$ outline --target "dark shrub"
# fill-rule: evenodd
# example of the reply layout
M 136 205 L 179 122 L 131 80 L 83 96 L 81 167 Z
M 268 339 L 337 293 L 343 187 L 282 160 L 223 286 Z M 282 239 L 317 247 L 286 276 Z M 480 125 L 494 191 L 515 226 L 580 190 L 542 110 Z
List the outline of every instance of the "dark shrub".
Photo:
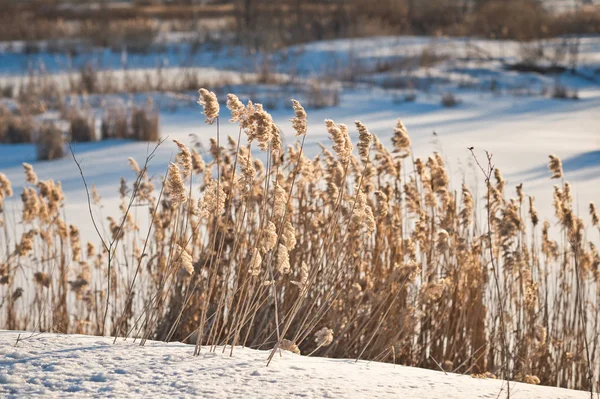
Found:
M 70 118 L 70 140 L 76 142 L 84 142 L 95 141 L 96 139 L 95 118 L 76 114 Z
M 38 160 L 50 160 L 62 158 L 65 154 L 65 141 L 63 132 L 53 124 L 44 124 L 40 129 L 36 147 Z
M 131 130 L 133 139 L 140 141 L 158 141 L 159 137 L 159 114 L 153 110 L 142 108 L 134 108 L 132 112 Z

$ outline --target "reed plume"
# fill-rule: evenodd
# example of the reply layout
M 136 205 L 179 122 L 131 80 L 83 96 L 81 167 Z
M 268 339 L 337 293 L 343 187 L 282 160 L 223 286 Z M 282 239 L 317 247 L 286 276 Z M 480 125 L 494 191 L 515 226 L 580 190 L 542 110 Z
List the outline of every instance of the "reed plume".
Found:
M 203 107 L 206 119 L 206 123 L 213 124 L 217 119 L 219 115 L 220 107 L 216 96 L 214 92 L 208 91 L 207 89 L 201 88 L 199 91 L 199 99 L 197 103 Z

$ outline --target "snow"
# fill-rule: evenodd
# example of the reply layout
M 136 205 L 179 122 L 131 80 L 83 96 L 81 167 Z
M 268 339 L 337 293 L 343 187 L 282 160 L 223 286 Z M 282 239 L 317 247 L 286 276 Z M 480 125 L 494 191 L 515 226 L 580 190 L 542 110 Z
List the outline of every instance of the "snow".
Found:
M 101 337 L 0 331 L 0 397 L 9 398 L 62 397 L 109 397 L 120 398 L 177 397 L 228 398 L 232 397 L 261 398 L 301 397 L 306 398 L 348 398 L 365 397 L 388 398 L 501 398 L 506 391 L 506 384 L 501 380 L 472 378 L 468 376 L 383 363 L 301 356 L 282 350 L 266 368 L 268 351 L 236 347 L 230 357 L 230 348 L 217 347 L 214 353 L 203 347 L 199 356 L 193 357 L 193 345 L 148 341 L 144 347 L 130 339 L 126 341 L 119 339 L 114 345 L 111 338 Z M 584 392 L 512 382 L 510 386 L 511 398 L 584 398 L 590 396 Z
M 68 70 L 77 70 L 87 65 L 91 65 L 100 70 L 139 69 L 209 67 L 257 73 L 264 62 L 269 62 L 275 70 L 286 73 L 291 70 L 304 75 L 319 74 L 344 68 L 368 65 L 372 66 L 382 62 L 419 57 L 425 53 L 457 59 L 502 60 L 513 62 L 518 61 L 528 49 L 542 50 L 545 57 L 553 57 L 562 50 L 567 42 L 565 38 L 549 39 L 531 42 L 520 42 L 504 40 L 493 40 L 464 37 L 391 36 L 320 41 L 288 47 L 269 54 L 250 52 L 242 47 L 229 45 L 218 46 L 210 44 L 193 45 L 193 32 L 168 35 L 148 52 L 136 53 L 123 49 L 95 48 L 77 42 L 64 44 L 63 52 L 50 51 L 46 42 L 39 42 L 39 51 L 32 53 L 24 51 L 24 42 L 0 42 L 0 76 L 16 76 L 41 69 L 49 73 L 59 73 Z M 600 40 L 597 36 L 579 37 L 579 64 L 584 65 L 600 64 Z

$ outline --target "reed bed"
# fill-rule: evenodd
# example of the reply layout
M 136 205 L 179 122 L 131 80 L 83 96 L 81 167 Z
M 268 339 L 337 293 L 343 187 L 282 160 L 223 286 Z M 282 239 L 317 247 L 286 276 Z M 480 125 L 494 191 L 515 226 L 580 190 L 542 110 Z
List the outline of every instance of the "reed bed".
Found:
M 17 78 L 13 77 L 0 79 L 0 91 L 9 95 L 20 102 L 28 102 L 35 105 L 43 100 L 48 108 L 55 108 L 64 97 L 72 95 L 86 95 L 99 94 L 104 95 L 126 93 L 170 92 L 191 91 L 202 85 L 215 83 L 222 87 L 229 85 L 245 83 L 249 84 L 256 83 L 265 78 L 253 73 L 230 73 L 221 71 L 212 75 L 201 68 L 191 67 L 172 68 L 161 66 L 150 69 L 128 69 L 124 66 L 116 69 L 100 69 L 90 63 L 85 65 L 78 69 L 70 69 L 55 73 L 51 73 L 44 69 L 33 69 Z M 272 82 L 283 83 L 287 82 L 285 76 L 266 71 Z
M 291 122 L 297 141 L 283 149 L 280 129 L 261 104 L 243 103 L 232 93 L 226 99 L 232 117 L 226 125 L 215 94 L 202 88 L 199 102 L 215 132 L 205 155 L 174 140 L 178 155 L 159 178 L 152 179 L 146 170 L 153 154 L 143 161 L 130 158 L 131 174 L 122 178 L 120 213 L 104 220 L 92 219 L 100 242 L 82 242 L 77 225 L 68 225 L 63 208 L 65 199 L 59 182 L 38 180 L 32 167 L 24 164 L 27 182 L 21 195 L 20 215 L 0 212 L 0 328 L 134 337 L 143 345 L 147 339 L 195 343 L 195 352 L 219 349 L 233 354 L 239 345 L 272 350 L 271 357 L 280 349 L 318 356 L 365 359 L 593 391 L 597 389 L 598 362 L 599 256 L 595 243 L 599 218 L 593 203 L 585 219 L 574 212 L 571 186 L 564 178 L 559 158 L 550 156 L 550 176 L 555 182 L 553 215 L 540 216 L 520 185 L 511 190 L 489 156 L 478 160 L 486 186 L 485 193 L 474 193 L 465 185 L 453 189 L 442 156 L 436 152 L 426 159 L 414 158 L 407 128 L 398 120 L 391 143 L 384 144 L 358 120 L 352 128 L 328 119 L 323 124 L 333 143 L 311 159 L 303 149 L 308 117 L 301 104 L 294 100 Z M 0 173 L 0 205 L 14 195 L 10 181 Z M 102 201 L 88 184 L 90 214 L 95 214 Z M 22 228 L 17 240 L 11 238 Z

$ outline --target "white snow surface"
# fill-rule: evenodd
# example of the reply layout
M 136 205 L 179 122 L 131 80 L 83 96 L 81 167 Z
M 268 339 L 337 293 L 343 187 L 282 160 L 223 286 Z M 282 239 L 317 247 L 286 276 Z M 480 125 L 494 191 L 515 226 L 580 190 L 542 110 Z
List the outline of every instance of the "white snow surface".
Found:
M 286 398 L 290 397 L 321 398 L 499 398 L 506 397 L 506 383 L 499 380 L 473 378 L 469 376 L 374 362 L 300 356 L 286 351 L 276 355 L 270 365 L 266 366 L 269 351 L 236 347 L 231 357 L 229 348 L 217 347 L 214 353 L 203 347 L 200 356 L 193 357 L 193 345 L 148 341 L 144 347 L 130 339 L 126 341 L 119 339 L 115 345 L 110 337 L 29 333 L 10 331 L 0 331 L 0 398 L 29 398 L 50 397 L 73 398 L 100 397 L 127 398 L 185 398 L 189 397 L 208 398 Z M 511 382 L 510 386 L 511 398 L 584 398 L 590 396 L 585 392 Z

